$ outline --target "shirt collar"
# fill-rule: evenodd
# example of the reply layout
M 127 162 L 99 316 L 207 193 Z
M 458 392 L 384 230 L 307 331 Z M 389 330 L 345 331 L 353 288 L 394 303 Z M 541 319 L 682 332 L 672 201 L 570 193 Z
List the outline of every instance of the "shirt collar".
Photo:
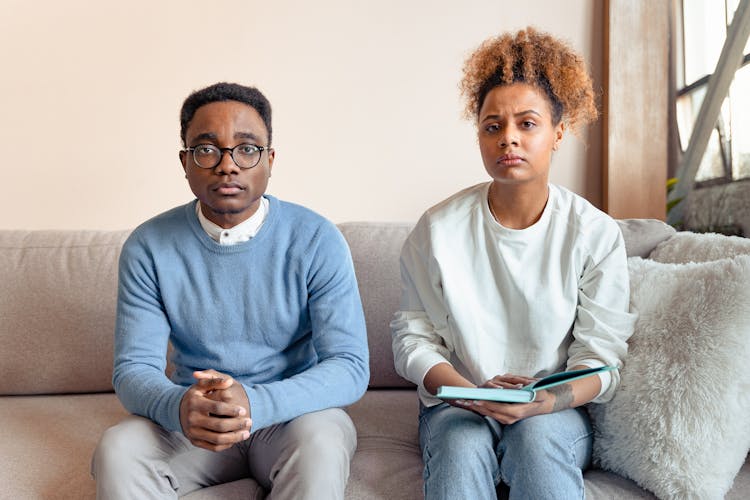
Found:
M 224 229 L 206 218 L 200 208 L 200 200 L 196 204 L 196 213 L 200 224 L 206 233 L 214 240 L 223 245 L 232 245 L 247 241 L 256 235 L 266 218 L 269 210 L 269 203 L 266 197 L 261 197 L 258 208 L 254 214 L 246 220 L 228 229 Z

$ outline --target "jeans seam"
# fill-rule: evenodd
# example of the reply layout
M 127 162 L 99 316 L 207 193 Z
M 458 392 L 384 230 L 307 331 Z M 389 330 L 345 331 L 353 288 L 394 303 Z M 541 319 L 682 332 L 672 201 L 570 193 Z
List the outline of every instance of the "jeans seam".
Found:
M 581 436 L 571 443 L 570 451 L 572 456 L 573 462 L 576 466 L 578 464 L 577 457 L 576 449 L 578 444 L 582 441 L 586 440 L 593 436 L 593 430 Z M 585 500 L 585 484 L 583 480 L 582 475 L 584 470 L 584 466 L 581 466 L 581 482 L 582 480 L 581 489 L 581 500 Z
M 431 435 L 427 419 L 425 418 L 427 410 L 419 415 L 419 421 L 420 429 L 423 428 L 426 434 L 426 438 L 424 446 L 422 450 L 423 470 L 423 492 L 426 497 L 426 490 L 427 480 L 430 476 L 429 464 L 431 456 L 429 449 L 430 437 Z
M 591 437 L 593 434 L 593 432 L 589 432 L 585 434 L 576 439 L 571 443 L 570 450 L 574 460 L 574 463 L 577 463 L 576 449 L 578 444 L 582 441 L 587 439 Z
M 501 465 L 501 458 L 504 453 L 504 443 L 502 440 L 498 440 L 498 444 L 496 448 L 496 452 L 495 453 L 498 465 L 496 477 L 494 479 L 496 486 L 501 482 L 507 485 L 509 483 L 504 476 Z

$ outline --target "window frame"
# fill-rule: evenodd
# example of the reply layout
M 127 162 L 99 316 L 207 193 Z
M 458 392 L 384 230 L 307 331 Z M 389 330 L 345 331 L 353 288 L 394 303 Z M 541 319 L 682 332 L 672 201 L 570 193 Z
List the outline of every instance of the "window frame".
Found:
M 707 88 L 708 84 L 713 72 L 703 76 L 692 82 L 685 82 L 686 52 L 684 4 L 684 0 L 675 0 L 675 35 L 678 42 L 674 48 L 676 53 L 675 59 L 678 63 L 675 69 L 675 74 L 677 85 L 675 92 L 674 102 L 675 112 L 677 111 L 677 103 L 679 99 L 703 88 Z M 728 141 L 721 141 L 721 120 L 717 121 L 713 128 L 719 135 L 719 147 L 722 151 L 721 158 L 724 175 L 700 181 L 693 179 L 694 188 L 701 188 L 737 182 L 743 182 L 750 181 L 750 176 L 735 179 L 733 160 L 731 149 L 731 132 Z M 730 24 L 729 0 L 724 0 L 725 38 Z M 742 68 L 750 64 L 750 52 L 743 54 L 742 62 L 735 71 L 735 75 Z M 682 137 L 677 130 L 677 149 L 680 157 L 685 154 L 687 148 L 682 148 Z M 724 150 L 727 143 L 730 149 L 728 155 Z M 731 95 L 724 98 L 731 99 Z M 689 142 L 690 137 L 684 139 Z

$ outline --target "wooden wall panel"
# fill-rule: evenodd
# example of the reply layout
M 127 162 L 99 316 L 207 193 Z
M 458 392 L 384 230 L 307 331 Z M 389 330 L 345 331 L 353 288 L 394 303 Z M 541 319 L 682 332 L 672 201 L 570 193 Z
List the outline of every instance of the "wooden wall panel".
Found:
M 603 110 L 603 209 L 615 218 L 639 217 L 665 219 L 666 187 L 668 160 L 669 74 L 669 0 L 609 0 L 605 13 L 605 54 Z

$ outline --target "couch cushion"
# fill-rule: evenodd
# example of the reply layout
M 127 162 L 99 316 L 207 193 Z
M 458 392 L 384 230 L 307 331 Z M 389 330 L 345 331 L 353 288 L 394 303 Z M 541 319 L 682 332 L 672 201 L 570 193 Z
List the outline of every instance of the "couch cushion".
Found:
M 95 484 L 90 475 L 90 458 L 103 431 L 127 415 L 114 394 L 110 393 L 93 395 L 9 396 L 0 398 L 0 440 L 3 444 L 4 465 L 0 473 L 0 482 L 3 486 L 2 498 L 25 499 L 87 500 L 95 498 Z M 348 409 L 358 430 L 358 449 L 353 461 L 346 499 L 369 499 L 410 500 L 422 497 L 422 466 L 417 438 L 417 396 L 414 390 L 381 390 L 368 392 L 362 400 Z M 631 499 L 654 498 L 629 481 L 616 475 L 598 470 L 589 470 L 584 475 L 588 499 Z M 264 494 L 250 478 L 198 490 L 185 497 L 191 500 L 225 500 L 259 498 Z M 746 463 L 726 500 L 738 500 L 750 497 L 750 464 Z
M 338 225 L 349 245 L 351 250 L 365 314 L 370 354 L 370 387 L 381 388 L 414 387 L 410 383 L 395 373 L 391 343 L 390 322 L 399 305 L 400 297 L 400 268 L 399 261 L 401 249 L 405 240 L 414 224 L 397 223 L 349 222 Z
M 622 232 L 625 241 L 627 256 L 630 257 L 636 256 L 644 258 L 648 257 L 652 250 L 663 241 L 668 239 L 675 234 L 676 230 L 662 221 L 655 219 L 619 219 L 617 222 Z
M 0 323 L 0 363 L 6 376 L 0 378 L 0 394 L 25 394 L 111 391 L 114 323 L 118 256 L 128 231 L 18 231 L 2 230 L 0 235 L 0 309 L 2 316 Z
M 346 499 L 369 499 L 380 498 L 394 500 L 409 500 L 422 497 L 422 463 L 418 440 L 418 398 L 415 390 L 371 390 L 359 401 L 347 409 L 357 429 L 358 437 L 357 452 L 353 461 L 346 495 Z
M 42 396 L 8 396 L 0 398 L 0 440 L 2 444 L 3 464 L 0 480 L 2 487 L 0 497 L 10 499 L 30 499 L 83 500 L 95 498 L 95 483 L 90 474 L 90 461 L 96 445 L 104 430 L 118 422 L 127 414 L 113 393 L 90 395 Z
M 5 347 L 0 352 L 0 364 L 10 372 L 20 374 L 17 378 L 0 380 L 0 394 L 38 394 L 111 391 L 112 350 L 116 297 L 117 265 L 120 249 L 130 231 L 25 231 L 1 230 L 0 235 L 0 308 L 5 318 L 0 323 L 0 341 Z M 371 387 L 413 387 L 411 383 L 398 376 L 393 369 L 389 322 L 398 307 L 400 292 L 399 258 L 401 247 L 413 224 L 403 223 L 354 223 L 339 225 L 351 248 L 366 317 L 371 358 Z M 37 366 L 45 369 L 30 371 L 28 366 Z M 16 336 L 23 331 L 23 341 Z

